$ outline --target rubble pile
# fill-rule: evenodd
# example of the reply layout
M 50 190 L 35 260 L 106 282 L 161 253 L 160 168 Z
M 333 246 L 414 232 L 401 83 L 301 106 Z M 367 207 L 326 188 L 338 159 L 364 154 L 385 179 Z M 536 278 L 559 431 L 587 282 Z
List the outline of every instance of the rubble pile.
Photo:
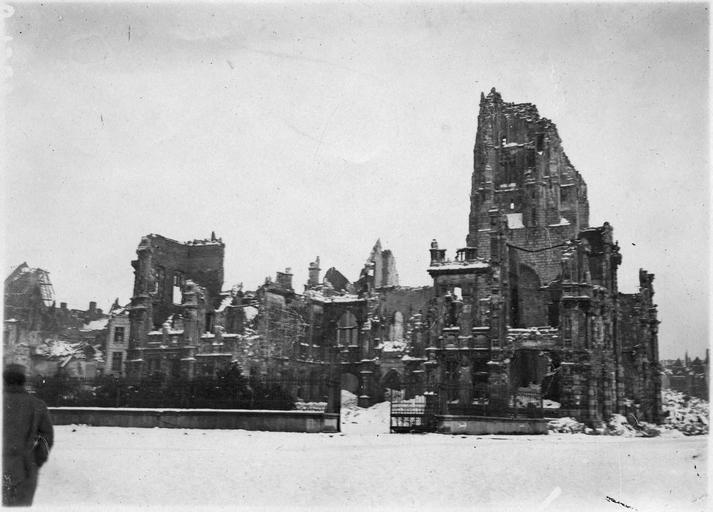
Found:
M 579 422 L 575 419 L 571 417 L 563 417 L 548 421 L 548 431 L 552 433 L 568 433 L 573 434 L 585 432 L 585 425 Z
M 709 403 L 704 400 L 686 395 L 676 391 L 667 389 L 662 392 L 663 398 L 663 408 L 667 416 L 664 420 L 663 428 L 679 430 L 685 435 L 700 435 L 707 434 L 709 429 L 708 425 L 709 421 Z
M 599 434 L 604 435 L 608 435 L 628 437 L 633 437 L 646 436 L 642 428 L 638 429 L 631 425 L 627 419 L 627 418 L 620 414 L 613 414 L 607 423 L 602 428 L 597 429 Z M 651 434 L 654 435 L 658 435 L 657 431 Z
M 37 346 L 36 349 L 36 354 L 50 358 L 64 358 L 68 356 L 72 356 L 81 359 L 85 359 L 85 355 L 83 349 L 83 344 L 79 343 L 73 343 L 61 340 L 52 340 L 48 339 L 44 343 Z
M 627 417 L 619 414 L 612 415 L 607 422 L 599 425 L 594 428 L 590 428 L 570 417 L 565 417 L 552 420 L 548 422 L 548 430 L 552 433 L 584 433 L 590 435 L 604 435 L 628 437 L 680 436 L 703 435 L 708 434 L 709 412 L 709 405 L 707 401 L 693 397 L 671 390 L 663 390 L 663 409 L 666 416 L 661 426 L 637 420 L 635 416 L 631 414 Z

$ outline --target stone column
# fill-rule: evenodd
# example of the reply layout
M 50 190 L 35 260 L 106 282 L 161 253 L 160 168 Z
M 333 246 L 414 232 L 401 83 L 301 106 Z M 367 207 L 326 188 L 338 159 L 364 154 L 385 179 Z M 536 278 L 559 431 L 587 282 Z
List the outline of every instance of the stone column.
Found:
M 600 420 L 599 415 L 597 409 L 597 399 L 595 389 L 596 383 L 590 381 L 586 387 L 587 397 L 587 411 L 586 418 L 591 421 L 595 421 Z
M 183 336 L 184 342 L 190 345 L 197 346 L 200 342 L 200 331 L 198 319 L 198 306 L 196 292 L 192 282 L 188 281 L 183 292 L 183 315 L 184 332 Z
M 425 389 L 424 382 L 425 371 L 421 369 L 417 369 L 412 371 L 413 381 L 413 386 L 411 390 L 411 396 L 408 396 L 407 399 L 415 396 L 424 394 Z
M 373 373 L 371 370 L 360 370 L 360 393 L 358 399 L 358 407 L 368 407 L 371 405 L 370 401 L 370 397 L 368 393 L 371 384 L 371 380 Z
M 327 412 L 336 413 L 340 413 L 341 403 L 341 378 L 340 369 L 337 360 L 337 350 L 333 347 L 329 347 L 328 351 L 326 356 L 328 360 L 328 371 L 327 394 L 328 398 L 327 403 Z
M 435 352 L 429 351 L 429 359 L 423 364 L 425 373 L 424 395 L 426 402 L 426 406 L 428 410 L 440 413 L 444 412 L 438 408 L 437 379 L 438 362 L 435 359 Z
M 625 399 L 625 385 L 624 370 L 623 366 L 620 362 L 616 367 L 616 373 L 615 377 L 616 381 L 616 402 L 617 406 L 616 409 L 619 414 L 626 414 Z
M 573 375 L 574 363 L 570 362 L 562 362 L 560 365 L 561 378 L 560 383 L 560 395 L 561 407 L 565 409 L 574 409 L 578 407 L 576 404 L 576 399 L 574 395 L 574 384 Z
M 488 389 L 490 409 L 497 411 L 505 411 L 509 406 L 510 390 L 508 371 L 508 364 L 500 361 L 490 361 L 487 363 L 488 371 Z

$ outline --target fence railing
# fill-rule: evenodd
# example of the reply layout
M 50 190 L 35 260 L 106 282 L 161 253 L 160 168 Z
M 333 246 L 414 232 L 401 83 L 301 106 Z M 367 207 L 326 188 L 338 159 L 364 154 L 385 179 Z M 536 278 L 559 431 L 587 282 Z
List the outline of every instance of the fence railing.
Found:
M 543 417 L 543 401 L 541 391 L 526 389 L 511 389 L 506 387 L 481 383 L 476 386 L 456 384 L 444 384 L 440 385 L 441 405 L 441 414 L 487 416 L 522 417 Z
M 408 400 L 391 400 L 391 425 L 393 431 L 406 430 L 411 426 L 431 426 L 436 415 L 453 415 L 495 417 L 522 417 L 539 418 L 544 417 L 543 399 L 540 391 L 531 389 L 515 389 L 482 383 L 470 384 L 452 383 L 444 383 L 439 385 L 427 403 L 423 396 Z
M 390 430 L 393 432 L 427 432 L 434 431 L 436 427 L 435 419 L 436 409 L 434 400 L 429 400 L 423 395 L 407 400 L 393 393 L 391 395 L 392 399 L 390 403 Z
M 27 387 L 49 406 L 172 408 L 251 409 L 300 410 L 339 412 L 339 382 L 324 378 L 235 378 L 231 379 L 197 378 L 191 381 L 174 379 L 141 381 L 137 383 L 111 377 L 102 377 L 94 379 L 86 379 L 63 377 L 51 377 L 32 380 Z

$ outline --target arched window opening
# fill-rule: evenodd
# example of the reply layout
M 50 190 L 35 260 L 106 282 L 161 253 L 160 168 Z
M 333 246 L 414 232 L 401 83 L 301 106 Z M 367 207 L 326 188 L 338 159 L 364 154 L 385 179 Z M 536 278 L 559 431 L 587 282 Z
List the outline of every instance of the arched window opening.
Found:
M 390 327 L 390 339 L 393 341 L 398 341 L 403 340 L 403 316 L 401 312 L 398 311 L 394 313 L 392 323 Z

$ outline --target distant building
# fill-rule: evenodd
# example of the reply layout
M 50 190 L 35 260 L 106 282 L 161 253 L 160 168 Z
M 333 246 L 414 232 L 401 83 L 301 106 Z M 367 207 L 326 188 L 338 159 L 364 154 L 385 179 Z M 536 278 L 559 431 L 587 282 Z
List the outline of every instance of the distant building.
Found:
M 119 377 L 125 377 L 125 364 L 127 357 L 130 323 L 127 306 L 120 306 L 117 300 L 110 309 L 107 324 L 106 342 L 104 348 L 105 359 L 104 374 Z
M 87 310 L 68 309 L 63 301 L 57 309 L 54 292 L 48 271 L 30 267 L 23 262 L 5 280 L 4 289 L 5 305 L 4 312 L 3 363 L 15 362 L 27 367 L 31 375 L 50 376 L 62 371 L 68 375 L 86 378 L 93 378 L 103 368 L 103 359 L 101 351 L 106 333 L 107 315 L 91 301 Z
M 662 372 L 663 388 L 678 391 L 690 396 L 701 398 L 707 400 L 709 399 L 709 386 L 710 370 L 709 351 L 707 348 L 704 361 L 697 357 L 691 360 L 686 352 L 684 360 L 679 359 L 666 361 L 662 361 L 663 368 Z

